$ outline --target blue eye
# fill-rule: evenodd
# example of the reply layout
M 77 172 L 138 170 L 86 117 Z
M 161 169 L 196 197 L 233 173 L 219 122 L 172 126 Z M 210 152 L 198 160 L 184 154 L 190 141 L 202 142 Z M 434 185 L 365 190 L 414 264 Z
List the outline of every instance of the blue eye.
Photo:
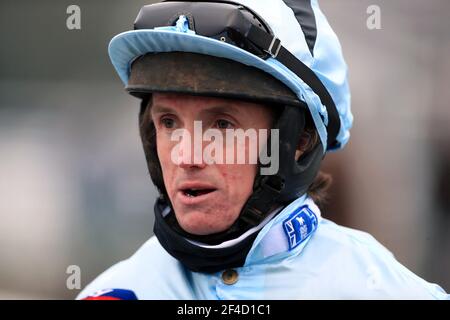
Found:
M 169 129 L 173 128 L 175 123 L 173 119 L 169 118 L 162 118 L 161 120 L 161 124 L 162 123 L 164 127 Z
M 216 124 L 219 129 L 229 129 L 233 127 L 233 125 L 232 123 L 228 121 L 223 119 L 220 119 L 216 121 Z

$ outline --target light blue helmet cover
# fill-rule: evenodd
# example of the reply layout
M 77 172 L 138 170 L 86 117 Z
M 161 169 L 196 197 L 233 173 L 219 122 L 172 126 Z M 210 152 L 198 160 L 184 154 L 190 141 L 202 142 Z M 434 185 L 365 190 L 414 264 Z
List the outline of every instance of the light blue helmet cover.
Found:
M 290 1 L 286 0 L 236 0 L 235 3 L 239 3 L 249 8 L 262 17 L 272 30 L 275 36 L 280 39 L 282 45 L 307 66 L 312 69 L 326 87 L 336 106 L 340 119 L 340 129 L 336 139 L 338 143 L 326 151 L 338 150 L 344 147 L 350 136 L 349 131 L 353 122 L 353 116 L 351 112 L 347 68 L 338 39 L 319 7 L 317 0 Z M 151 52 L 155 53 L 179 51 L 197 53 L 230 59 L 262 70 L 270 74 L 291 89 L 299 98 L 307 104 L 323 146 L 327 146 L 327 134 L 328 114 L 318 95 L 295 74 L 274 58 L 262 59 L 242 49 L 227 43 L 199 35 L 189 29 L 187 20 L 181 15 L 175 26 L 128 31 L 116 35 L 109 44 L 109 53 L 111 61 L 124 84 L 128 84 L 131 64 L 137 57 Z M 315 17 L 308 25 L 299 24 L 306 9 Z

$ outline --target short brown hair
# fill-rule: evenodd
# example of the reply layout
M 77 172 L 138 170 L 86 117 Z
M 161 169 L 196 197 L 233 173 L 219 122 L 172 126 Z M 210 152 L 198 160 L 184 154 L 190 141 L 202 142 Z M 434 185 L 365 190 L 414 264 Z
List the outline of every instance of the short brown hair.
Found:
M 328 190 L 332 183 L 332 176 L 329 174 L 319 170 L 311 185 L 308 187 L 307 193 L 313 200 L 320 209 L 322 209 L 328 200 Z M 305 130 L 300 139 L 300 148 L 305 154 L 312 150 L 320 143 L 320 139 L 317 131 L 313 123 L 312 118 L 308 115 L 306 118 L 306 123 Z

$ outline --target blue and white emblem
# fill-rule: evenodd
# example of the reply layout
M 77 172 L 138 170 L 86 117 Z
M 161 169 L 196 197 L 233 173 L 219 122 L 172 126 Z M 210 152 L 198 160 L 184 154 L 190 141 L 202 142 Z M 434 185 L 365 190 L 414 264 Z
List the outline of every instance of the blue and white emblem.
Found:
M 309 236 L 316 230 L 318 222 L 317 216 L 314 213 L 306 204 L 293 212 L 288 218 L 284 220 L 283 224 L 283 228 L 288 239 L 289 246 L 289 250 L 292 250 L 300 244 Z

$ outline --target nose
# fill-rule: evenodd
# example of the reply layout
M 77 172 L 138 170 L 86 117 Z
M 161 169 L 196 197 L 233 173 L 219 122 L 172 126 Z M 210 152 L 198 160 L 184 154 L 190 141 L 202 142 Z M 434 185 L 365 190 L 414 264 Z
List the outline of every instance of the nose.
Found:
M 180 142 L 178 144 L 178 151 L 176 152 L 177 158 L 177 163 L 179 167 L 184 169 L 197 168 L 203 168 L 207 166 L 203 158 L 203 147 L 202 134 L 197 131 L 196 124 L 194 130 L 187 129 L 183 129 Z

